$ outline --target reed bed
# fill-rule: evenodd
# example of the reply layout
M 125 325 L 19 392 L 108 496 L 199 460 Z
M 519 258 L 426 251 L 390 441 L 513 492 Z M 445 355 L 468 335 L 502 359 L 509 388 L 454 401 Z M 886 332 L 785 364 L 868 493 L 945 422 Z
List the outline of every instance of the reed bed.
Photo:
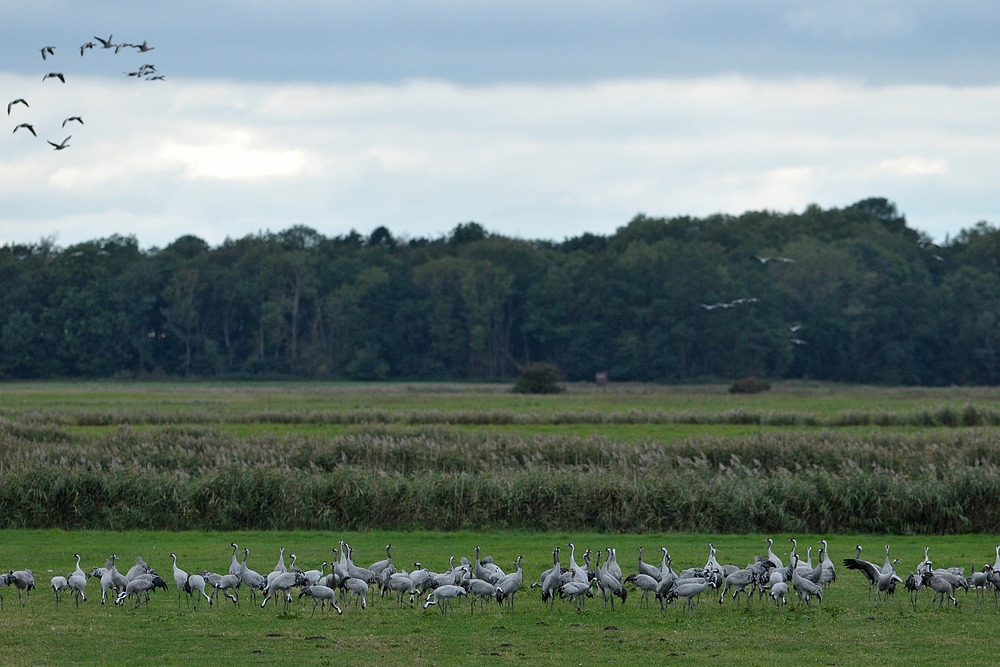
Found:
M 845 426 L 924 427 L 967 427 L 1000 425 L 1000 410 L 990 406 L 969 403 L 963 406 L 949 405 L 928 406 L 906 410 L 846 410 L 827 416 L 810 411 L 760 410 L 744 408 L 725 410 L 661 410 L 633 409 L 621 411 L 599 410 L 570 410 L 528 411 L 505 409 L 473 410 L 414 409 L 408 410 L 359 409 L 349 410 L 242 410 L 232 412 L 182 409 L 171 411 L 136 409 L 81 411 L 60 410 L 0 411 L 1 417 L 21 424 L 69 426 L 156 425 L 185 424 L 290 424 L 345 425 L 365 424 L 442 425 L 548 425 L 571 424 L 709 424 L 836 427 Z
M 0 421 L 0 527 L 123 529 L 325 529 L 329 530 L 505 528 L 548 530 L 646 531 L 947 533 L 997 531 L 1000 524 L 1000 435 L 988 427 L 932 432 L 853 434 L 831 429 L 762 433 L 747 437 L 694 437 L 682 440 L 623 442 L 599 436 L 490 434 L 430 425 L 375 424 L 362 432 L 328 437 L 287 435 L 234 436 L 208 426 L 163 426 L 140 430 L 124 425 L 103 434 L 78 434 L 50 424 Z

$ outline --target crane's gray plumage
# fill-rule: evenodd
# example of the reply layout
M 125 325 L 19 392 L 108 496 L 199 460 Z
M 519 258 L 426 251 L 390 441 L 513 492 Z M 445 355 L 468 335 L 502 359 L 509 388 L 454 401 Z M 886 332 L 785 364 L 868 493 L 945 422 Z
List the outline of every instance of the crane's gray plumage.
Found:
M 455 597 L 468 595 L 466 591 L 463 587 L 457 585 L 449 584 L 436 588 L 428 594 L 427 598 L 423 606 L 424 610 L 433 605 L 438 606 L 442 614 L 446 614 L 448 608 L 452 606 L 452 601 Z
M 307 585 L 302 588 L 299 595 L 299 599 L 306 594 L 314 599 L 314 605 L 311 616 L 315 614 L 316 605 L 321 605 L 321 615 L 325 612 L 325 608 L 327 601 L 336 610 L 338 614 L 343 614 L 342 609 L 335 603 L 336 591 L 329 587 L 320 585 Z

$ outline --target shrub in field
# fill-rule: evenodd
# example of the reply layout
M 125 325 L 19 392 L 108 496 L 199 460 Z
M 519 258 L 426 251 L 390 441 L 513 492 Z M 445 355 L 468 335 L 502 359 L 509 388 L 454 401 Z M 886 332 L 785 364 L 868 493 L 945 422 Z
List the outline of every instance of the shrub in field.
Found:
M 765 381 L 760 380 L 754 376 L 749 376 L 735 380 L 729 389 L 729 393 L 740 394 L 750 394 L 759 393 L 771 389 L 770 384 Z
M 543 362 L 536 362 L 522 367 L 520 374 L 512 389 L 515 393 L 538 394 L 545 394 L 558 393 L 564 390 L 559 383 L 562 379 L 561 374 L 555 365 Z

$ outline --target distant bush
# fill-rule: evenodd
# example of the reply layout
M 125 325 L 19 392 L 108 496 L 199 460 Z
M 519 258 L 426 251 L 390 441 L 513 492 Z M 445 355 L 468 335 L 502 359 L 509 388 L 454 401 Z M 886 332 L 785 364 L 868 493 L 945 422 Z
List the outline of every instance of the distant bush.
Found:
M 565 389 L 558 384 L 563 377 L 556 366 L 550 363 L 538 362 L 521 367 L 521 372 L 512 390 L 516 393 L 537 394 L 544 394 L 559 393 Z
M 729 390 L 730 393 L 739 394 L 751 394 L 766 391 L 772 387 L 765 381 L 760 380 L 754 376 L 748 376 L 734 381 Z

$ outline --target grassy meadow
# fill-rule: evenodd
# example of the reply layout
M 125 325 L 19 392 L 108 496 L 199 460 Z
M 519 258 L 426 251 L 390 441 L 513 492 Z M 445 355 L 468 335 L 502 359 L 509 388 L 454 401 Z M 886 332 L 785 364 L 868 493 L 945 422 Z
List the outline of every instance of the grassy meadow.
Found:
M 914 612 L 903 589 L 887 605 L 870 603 L 861 575 L 842 569 L 820 608 L 778 610 L 762 601 L 741 608 L 703 596 L 698 615 L 641 607 L 634 591 L 624 608 L 611 612 L 595 599 L 580 616 L 565 602 L 548 611 L 526 585 L 550 564 L 552 549 L 573 539 L 581 548 L 615 546 L 624 572 L 634 571 L 637 546 L 646 545 L 646 560 L 657 561 L 658 546 L 668 545 L 677 567 L 703 565 L 712 539 L 722 562 L 743 565 L 764 552 L 763 536 L 772 535 L 787 554 L 790 534 L 815 547 L 826 536 L 838 564 L 860 542 L 876 563 L 887 541 L 908 573 L 930 545 L 935 564 L 982 568 L 1000 541 L 1000 390 L 988 388 L 875 388 L 801 382 L 777 383 L 771 392 L 749 396 L 728 394 L 726 386 L 570 385 L 565 393 L 548 396 L 511 395 L 508 385 L 472 384 L 208 383 L 84 383 L 0 383 L 0 569 L 33 568 L 39 588 L 23 608 L 13 588 L 0 589 L 5 601 L 0 664 L 205 664 L 224 662 L 308 664 L 620 664 L 734 662 L 753 665 L 987 663 L 1000 642 L 992 631 L 1000 613 L 994 599 L 960 593 L 961 607 L 931 612 L 926 591 Z M 187 571 L 228 568 L 231 540 L 251 548 L 250 566 L 266 573 L 283 545 L 308 569 L 326 559 L 339 538 L 350 541 L 365 564 L 379 559 L 387 541 L 404 567 L 417 560 L 438 571 L 479 544 L 507 569 L 519 553 L 526 558 L 525 583 L 512 614 L 492 605 L 482 616 L 462 606 L 453 617 L 374 600 L 366 611 L 311 618 L 304 599 L 290 614 L 227 603 L 197 612 L 177 602 L 170 574 L 170 551 Z M 76 610 L 69 597 L 58 610 L 47 587 L 50 577 L 73 569 L 72 553 L 81 552 L 86 570 L 117 552 L 126 567 L 140 554 L 163 574 L 172 590 L 155 595 L 148 609 L 100 607 L 98 582 L 87 585 L 91 600 Z
M 561 600 L 551 611 L 528 586 L 547 565 L 552 548 L 573 539 L 581 548 L 616 546 L 624 572 L 634 571 L 637 546 L 644 545 L 650 561 L 661 544 L 669 547 L 677 567 L 703 565 L 711 538 L 722 562 L 744 563 L 767 551 L 761 535 L 602 535 L 593 533 L 275 532 L 77 532 L 8 530 L 0 533 L 0 562 L 5 567 L 33 566 L 40 587 L 22 608 L 13 589 L 0 589 L 5 598 L 3 664 L 209 664 L 216 663 L 369 665 L 458 664 L 701 664 L 711 661 L 752 665 L 851 664 L 991 664 L 1000 642 L 993 630 L 1000 613 L 991 593 L 985 600 L 960 592 L 960 607 L 931 611 L 928 591 L 923 591 L 914 610 L 902 588 L 887 604 L 869 601 L 862 577 L 841 567 L 821 606 L 798 608 L 795 600 L 779 611 L 768 599 L 737 605 L 706 592 L 695 615 L 675 604 L 663 614 L 654 600 L 647 609 L 633 590 L 624 606 L 611 611 L 597 598 L 589 600 L 582 615 Z M 438 571 L 446 569 L 449 556 L 472 556 L 477 544 L 505 565 L 519 554 L 525 557 L 525 584 L 511 613 L 494 604 L 471 614 L 468 604 L 459 601 L 445 618 L 435 609 L 396 608 L 391 600 L 370 596 L 368 610 L 311 616 L 312 603 L 305 597 L 285 616 L 277 606 L 263 609 L 242 598 L 239 610 L 227 601 L 196 611 L 177 598 L 172 586 L 170 552 L 177 552 L 180 566 L 191 571 L 203 568 L 226 571 L 233 541 L 251 548 L 250 565 L 264 572 L 274 567 L 280 545 L 299 555 L 299 565 L 317 567 L 339 539 L 347 539 L 357 550 L 358 560 L 367 563 L 384 557 L 384 544 L 394 543 L 394 561 L 402 565 L 416 560 Z M 84 555 L 85 570 L 115 551 L 126 567 L 140 554 L 170 582 L 171 590 L 154 594 L 148 608 L 101 606 L 98 581 L 88 583 L 88 601 L 77 610 L 68 596 L 58 609 L 46 584 L 51 575 L 72 570 L 74 550 Z M 935 563 L 969 566 L 993 560 L 996 535 L 923 538 L 893 537 L 893 552 L 910 570 L 923 556 L 923 545 L 930 544 Z M 860 541 L 874 557 L 882 549 L 883 536 L 827 536 L 838 563 Z M 800 545 L 818 547 L 819 535 L 799 535 Z M 788 554 L 787 535 L 774 535 L 780 555 Z

